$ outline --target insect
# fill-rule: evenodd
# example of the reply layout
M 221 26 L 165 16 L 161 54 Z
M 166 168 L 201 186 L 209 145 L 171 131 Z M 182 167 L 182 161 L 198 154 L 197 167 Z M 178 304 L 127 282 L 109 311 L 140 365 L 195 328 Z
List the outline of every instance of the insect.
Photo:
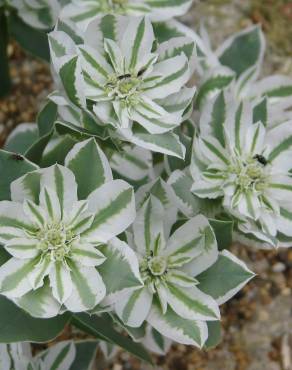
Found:
M 138 72 L 137 76 L 140 77 L 146 70 L 147 69 L 143 68 Z
M 121 80 L 126 78 L 130 78 L 131 76 L 131 74 L 126 74 L 118 76 L 118 79 Z
M 260 155 L 259 156 L 258 154 L 254 156 L 254 160 L 255 159 L 264 166 L 267 165 L 268 162 L 264 156 Z
M 24 160 L 23 156 L 17 153 L 13 153 L 11 156 L 12 159 L 18 161 L 23 161 Z

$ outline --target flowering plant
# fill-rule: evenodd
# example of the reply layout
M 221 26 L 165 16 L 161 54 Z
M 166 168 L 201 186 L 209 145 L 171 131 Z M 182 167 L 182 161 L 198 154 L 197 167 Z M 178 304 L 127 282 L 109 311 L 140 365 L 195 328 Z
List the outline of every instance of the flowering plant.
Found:
M 36 124 L 21 124 L 11 133 L 0 153 L 0 320 L 13 322 L 12 329 L 0 331 L 0 342 L 46 342 L 56 337 L 68 323 L 103 342 L 100 347 L 111 357 L 118 345 L 147 362 L 152 362 L 148 351 L 164 354 L 173 342 L 209 349 L 220 341 L 220 305 L 228 301 L 254 277 L 254 273 L 229 249 L 233 241 L 240 241 L 253 247 L 269 248 L 292 245 L 291 173 L 292 133 L 291 128 L 292 82 L 284 76 L 260 77 L 265 45 L 263 34 L 259 27 L 251 27 L 229 38 L 214 52 L 203 25 L 198 34 L 173 18 L 186 12 L 190 5 L 189 0 L 97 1 L 20 1 L 0 2 L 3 17 L 17 16 L 34 28 L 53 29 L 49 34 L 51 68 L 55 86 L 39 113 Z M 0 346 L 0 359 L 9 370 L 13 359 L 15 368 L 58 369 L 54 364 L 56 357 L 68 369 L 83 352 L 78 346 L 89 346 L 87 369 L 95 353 L 97 344 L 64 342 L 32 358 L 30 354 L 19 361 L 23 345 Z

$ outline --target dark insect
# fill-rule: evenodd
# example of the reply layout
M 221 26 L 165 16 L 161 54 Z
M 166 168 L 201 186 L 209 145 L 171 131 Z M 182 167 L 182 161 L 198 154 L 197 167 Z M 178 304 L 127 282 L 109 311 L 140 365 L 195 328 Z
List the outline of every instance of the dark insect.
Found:
M 254 160 L 255 159 L 260 163 L 265 166 L 268 163 L 265 157 L 261 155 L 258 155 L 258 154 L 254 156 Z
M 147 69 L 142 69 L 138 72 L 137 76 L 140 77 L 146 70 Z
M 130 78 L 131 76 L 131 74 L 126 74 L 118 76 L 118 79 L 121 80 L 126 78 Z
M 13 154 L 12 154 L 11 158 L 14 160 L 19 161 L 23 161 L 24 159 L 22 155 L 15 153 Z

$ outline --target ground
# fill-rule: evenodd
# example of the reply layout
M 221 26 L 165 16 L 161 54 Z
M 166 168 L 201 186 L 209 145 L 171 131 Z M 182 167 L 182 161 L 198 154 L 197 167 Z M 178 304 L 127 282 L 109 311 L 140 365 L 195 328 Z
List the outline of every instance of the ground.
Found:
M 223 327 L 224 327 L 222 343 L 215 349 L 205 352 L 193 348 L 180 345 L 174 346 L 166 357 L 156 357 L 156 370 L 292 370 L 292 250 L 268 251 L 258 251 L 234 244 L 232 251 L 246 262 L 252 270 L 257 273 L 257 277 L 251 282 L 231 301 L 222 307 Z M 228 35 L 255 22 L 260 22 L 268 38 L 268 46 L 264 70 L 266 74 L 273 72 L 292 75 L 292 2 L 285 0 L 204 0 L 195 2 L 191 10 L 183 19 L 189 26 L 197 28 L 200 22 L 204 21 L 212 36 L 212 40 L 215 46 Z M 0 145 L 2 145 L 9 132 L 19 123 L 35 121 L 37 112 L 43 99 L 53 89 L 48 66 L 24 54 L 15 44 L 11 43 L 9 50 L 13 83 L 13 90 L 10 96 L 0 101 Z M 109 365 L 99 361 L 98 369 L 129 370 L 151 370 L 146 366 L 126 353 L 121 353 Z M 67 338 L 72 334 L 68 327 L 60 338 Z

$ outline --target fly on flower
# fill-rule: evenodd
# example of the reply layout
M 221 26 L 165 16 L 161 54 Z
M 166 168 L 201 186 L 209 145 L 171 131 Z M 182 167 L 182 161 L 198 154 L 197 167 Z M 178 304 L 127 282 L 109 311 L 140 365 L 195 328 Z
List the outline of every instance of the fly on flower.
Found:
M 182 157 L 184 156 L 184 148 L 180 146 L 177 136 L 172 133 L 173 129 L 179 126 L 191 109 L 195 88 L 186 86 L 191 76 L 192 67 L 192 61 L 194 57 L 194 41 L 185 37 L 179 37 L 158 45 L 154 35 L 153 28 L 149 18 L 113 16 L 108 15 L 104 17 L 96 19 L 89 24 L 84 35 L 83 42 L 76 44 L 70 36 L 63 31 L 57 29 L 49 35 L 53 63 L 62 81 L 63 86 L 69 99 L 76 106 L 91 113 L 100 125 L 109 126 L 112 131 L 122 139 L 143 147 Z M 103 27 L 105 23 L 109 24 L 107 28 Z
M 190 167 L 194 182 L 192 190 L 195 195 L 201 198 L 222 198 L 222 204 L 225 210 L 239 220 L 238 226 L 240 231 L 258 238 L 271 245 L 278 245 L 277 234 L 281 233 L 290 237 L 292 232 L 291 222 L 292 202 L 290 202 L 292 187 L 292 182 L 290 174 L 292 149 L 292 129 L 291 122 L 285 122 L 273 128 L 265 127 L 263 123 L 253 121 L 254 116 L 251 103 L 231 103 L 222 94 L 204 107 L 200 126 L 201 132 L 194 142 L 192 163 Z M 219 116 L 216 105 L 220 99 L 226 112 L 225 117 Z

